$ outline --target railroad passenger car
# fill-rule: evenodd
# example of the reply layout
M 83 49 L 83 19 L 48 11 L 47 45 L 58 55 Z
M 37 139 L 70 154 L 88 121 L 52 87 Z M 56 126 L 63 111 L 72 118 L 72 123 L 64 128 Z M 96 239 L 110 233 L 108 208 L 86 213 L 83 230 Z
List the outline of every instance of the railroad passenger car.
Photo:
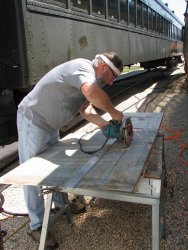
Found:
M 188 0 L 186 1 L 187 3 L 186 9 L 184 14 L 185 18 L 185 22 L 184 37 L 184 51 L 185 67 L 185 71 L 187 79 L 188 79 Z
M 16 111 L 17 105 L 26 93 L 27 94 L 40 78 L 52 68 L 57 65 L 73 58 L 81 57 L 92 59 L 95 54 L 107 51 L 115 51 L 120 54 L 125 65 L 129 65 L 140 62 L 143 67 L 148 69 L 162 65 L 170 66 L 177 63 L 181 58 L 183 48 L 182 35 L 182 24 L 172 11 L 160 0 L 0 0 L 0 29 L 1 33 L 0 40 L 0 145 L 4 144 L 7 138 L 15 138 L 16 132 Z

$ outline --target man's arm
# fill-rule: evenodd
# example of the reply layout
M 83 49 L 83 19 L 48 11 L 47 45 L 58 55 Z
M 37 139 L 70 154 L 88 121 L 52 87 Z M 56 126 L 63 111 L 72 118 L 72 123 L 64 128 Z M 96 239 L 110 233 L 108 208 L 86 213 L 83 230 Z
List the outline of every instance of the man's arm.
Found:
M 116 120 L 120 122 L 122 121 L 123 116 L 122 112 L 119 111 L 115 109 L 110 100 L 108 96 L 103 90 L 99 88 L 97 84 L 83 83 L 81 87 L 81 90 L 83 94 L 89 102 L 90 103 L 96 107 L 110 114 L 113 120 Z M 94 112 L 93 109 L 96 110 L 93 108 L 92 110 L 92 107 L 90 111 Z M 97 114 L 95 110 L 95 115 Z M 89 114 L 89 110 L 88 108 L 88 112 Z M 97 124 L 94 122 L 93 122 L 93 123 Z
M 92 123 L 97 125 L 98 127 L 102 128 L 109 123 L 109 122 L 103 119 L 96 111 L 92 104 L 90 103 L 86 100 L 80 109 L 80 113 L 82 116 L 83 117 L 90 122 L 92 122 Z

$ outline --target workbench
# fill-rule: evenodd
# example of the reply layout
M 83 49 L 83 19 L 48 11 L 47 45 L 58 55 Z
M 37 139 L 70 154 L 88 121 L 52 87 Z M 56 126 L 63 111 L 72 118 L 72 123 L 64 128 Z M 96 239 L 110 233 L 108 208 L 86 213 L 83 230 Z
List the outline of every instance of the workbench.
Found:
M 32 158 L 0 178 L 0 183 L 10 184 L 33 185 L 48 186 L 47 199 L 39 250 L 45 249 L 45 241 L 49 223 L 53 192 L 57 191 L 61 193 L 66 197 L 65 193 L 70 193 L 113 200 L 152 205 L 152 250 L 159 250 L 160 242 L 161 227 L 162 205 L 162 199 L 163 181 L 165 174 L 163 166 L 164 162 L 163 157 L 164 153 L 163 144 L 163 136 L 159 136 L 159 130 L 163 115 L 162 113 L 124 113 L 124 116 L 130 117 L 133 125 L 134 136 L 130 147 L 126 148 L 123 147 L 123 142 L 115 139 L 110 139 L 102 149 L 94 154 L 86 154 L 80 150 L 78 139 L 82 137 L 81 143 L 83 148 L 89 151 L 93 151 L 101 147 L 105 140 L 104 136 L 100 130 L 96 130 L 83 136 L 85 132 L 75 132 L 70 134 L 62 139 L 57 143 L 36 157 Z M 154 154 L 157 159 L 157 170 L 149 169 L 153 162 L 150 158 L 153 150 L 157 150 Z M 156 142 L 160 137 L 160 141 L 156 147 Z

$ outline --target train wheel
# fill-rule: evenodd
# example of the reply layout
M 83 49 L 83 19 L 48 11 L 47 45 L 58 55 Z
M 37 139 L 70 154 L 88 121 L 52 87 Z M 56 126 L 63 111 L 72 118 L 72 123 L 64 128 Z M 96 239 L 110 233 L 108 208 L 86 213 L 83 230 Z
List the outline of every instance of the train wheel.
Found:
M 178 59 L 176 58 L 172 58 L 166 62 L 166 69 L 169 70 L 177 67 L 178 65 Z

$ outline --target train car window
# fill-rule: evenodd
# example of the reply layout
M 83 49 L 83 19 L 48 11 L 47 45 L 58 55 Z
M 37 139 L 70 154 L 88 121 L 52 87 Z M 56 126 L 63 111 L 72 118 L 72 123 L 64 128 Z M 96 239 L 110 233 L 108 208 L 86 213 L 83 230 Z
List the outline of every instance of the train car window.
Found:
M 173 24 L 173 39 L 177 38 L 176 37 L 176 28 Z
M 170 38 L 172 38 L 172 23 L 170 23 Z
M 114 0 L 108 0 L 108 17 L 113 18 L 111 19 L 116 19 L 117 21 L 118 15 L 118 1 Z
M 174 37 L 173 36 L 173 32 L 172 23 L 170 23 L 170 38 Z
M 151 8 L 148 8 L 149 22 L 149 26 L 148 27 L 151 32 L 153 29 L 153 13 L 151 12 L 153 12 Z
M 164 35 L 164 19 L 161 15 L 160 17 L 160 34 L 163 35 Z
M 166 20 L 163 18 L 162 17 L 163 21 L 163 27 L 162 25 L 163 29 L 163 35 L 166 36 Z
M 171 38 L 173 38 L 173 24 L 171 24 Z
M 179 31 L 178 27 L 177 30 L 177 40 L 180 40 Z
M 87 12 L 88 12 L 89 8 L 89 4 L 88 0 L 71 0 L 71 4 L 73 8 L 71 9 L 75 10 L 79 10 L 77 11 L 83 10 Z
M 137 25 L 141 27 L 142 27 L 142 2 L 139 0 L 137 2 Z
M 161 34 L 164 35 L 165 35 L 165 26 L 164 19 L 161 15 Z
M 156 21 L 156 12 L 154 10 L 152 14 L 153 14 L 153 31 L 156 32 L 157 32 Z
M 178 27 L 174 26 L 174 37 L 177 41 L 177 28 Z
M 130 24 L 136 25 L 135 24 L 135 0 L 129 0 L 129 18 Z
M 176 26 L 172 25 L 172 37 L 174 40 L 175 36 L 175 27 Z
M 105 2 L 107 1 L 96 0 L 92 0 L 92 14 L 97 15 L 99 15 L 105 17 L 106 10 L 106 6 Z
M 180 29 L 178 27 L 178 40 L 182 40 L 182 33 Z
M 167 32 L 165 31 L 167 30 L 166 25 L 166 19 L 163 18 L 163 35 L 167 36 L 166 35 Z
M 171 33 L 170 28 L 171 30 L 170 22 L 168 20 L 168 37 L 172 36 L 171 35 Z
M 156 32 L 159 33 L 160 33 L 160 16 L 157 12 L 156 14 Z
M 127 0 L 120 0 L 120 21 L 123 22 L 127 23 L 128 21 L 128 9 Z
M 165 18 L 165 36 L 168 36 L 168 22 Z
M 144 28 L 148 29 L 148 8 L 144 3 L 143 5 L 143 22 Z

